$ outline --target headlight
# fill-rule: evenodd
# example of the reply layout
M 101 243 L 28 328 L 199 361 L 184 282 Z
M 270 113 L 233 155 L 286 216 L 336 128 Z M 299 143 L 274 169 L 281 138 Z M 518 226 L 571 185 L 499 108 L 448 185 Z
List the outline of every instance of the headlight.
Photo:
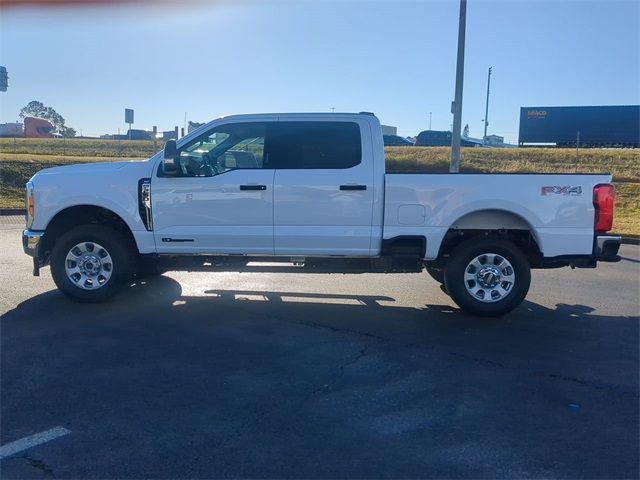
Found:
M 35 210 L 34 187 L 33 183 L 30 180 L 26 185 L 26 227 L 29 228 L 32 226 L 34 220 Z

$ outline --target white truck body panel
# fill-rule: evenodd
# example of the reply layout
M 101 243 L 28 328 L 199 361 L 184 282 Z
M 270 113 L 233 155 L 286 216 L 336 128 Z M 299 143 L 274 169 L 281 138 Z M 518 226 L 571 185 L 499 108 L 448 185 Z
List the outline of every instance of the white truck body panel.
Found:
M 153 203 L 154 233 L 158 253 L 246 254 L 274 255 L 273 218 L 273 184 L 275 171 L 271 169 L 231 170 L 225 174 L 210 177 L 154 178 L 152 182 L 153 193 L 152 198 Z M 238 188 L 242 184 L 267 185 L 266 191 L 243 191 Z M 183 239 L 193 240 L 187 242 L 179 241 Z M 175 241 L 167 242 L 168 237 Z
M 142 161 L 95 163 L 48 168 L 37 173 L 31 180 L 35 186 L 36 213 L 30 229 L 45 231 L 53 218 L 59 213 L 71 207 L 83 205 L 100 207 L 110 210 L 116 214 L 127 224 L 133 235 L 140 253 L 156 253 L 156 247 L 152 232 L 147 231 L 140 217 L 138 207 L 138 179 L 150 176 L 153 160 L 160 161 L 161 155 L 157 154 L 150 160 Z
M 274 187 L 274 238 L 276 255 L 332 256 L 334 255 L 354 257 L 371 255 L 371 241 L 373 220 L 374 178 L 372 137 L 368 118 L 361 115 L 356 115 L 349 119 L 360 126 L 362 153 L 362 162 L 357 166 L 346 169 L 280 169 L 276 171 Z M 364 185 L 367 190 L 340 190 L 341 185 Z M 296 116 L 296 121 L 319 121 L 318 116 Z M 327 121 L 323 116 L 321 121 Z

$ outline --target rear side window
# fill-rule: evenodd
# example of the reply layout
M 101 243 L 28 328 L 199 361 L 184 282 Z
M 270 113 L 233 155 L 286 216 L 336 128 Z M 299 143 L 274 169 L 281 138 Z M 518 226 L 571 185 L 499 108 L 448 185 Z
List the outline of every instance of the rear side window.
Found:
M 358 124 L 353 122 L 278 122 L 269 125 L 266 149 L 270 167 L 278 169 L 344 169 L 353 167 L 361 163 L 362 153 L 360 131 Z

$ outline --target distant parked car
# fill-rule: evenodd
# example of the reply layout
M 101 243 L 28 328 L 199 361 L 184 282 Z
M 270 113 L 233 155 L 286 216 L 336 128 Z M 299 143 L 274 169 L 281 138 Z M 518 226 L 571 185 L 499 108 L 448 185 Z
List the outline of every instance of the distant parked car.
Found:
M 397 135 L 383 135 L 383 141 L 385 146 L 413 146 L 412 142 L 405 138 Z
M 152 140 L 153 138 L 153 133 L 150 131 L 139 129 L 132 129 L 128 130 L 126 138 L 128 138 L 132 140 Z
M 425 130 L 418 134 L 415 145 L 418 146 L 451 146 L 452 140 L 452 131 L 441 131 Z M 482 141 L 463 137 L 461 140 L 461 146 L 468 147 L 473 147 L 482 146 Z

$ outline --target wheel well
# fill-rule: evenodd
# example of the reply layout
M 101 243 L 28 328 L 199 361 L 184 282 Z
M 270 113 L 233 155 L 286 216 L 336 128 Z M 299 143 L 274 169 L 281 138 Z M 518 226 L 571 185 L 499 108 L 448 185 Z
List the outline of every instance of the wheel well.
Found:
M 532 268 L 539 266 L 542 262 L 543 256 L 535 239 L 530 230 L 522 229 L 499 229 L 495 230 L 487 229 L 450 229 L 445 235 L 441 245 L 438 257 L 438 261 L 445 261 L 452 251 L 462 242 L 470 238 L 492 236 L 508 240 L 515 244 L 526 256 Z
M 530 225 L 524 218 L 510 211 L 498 209 L 484 209 L 471 212 L 464 215 L 451 224 L 451 228 L 458 230 L 530 230 Z
M 137 250 L 137 246 L 131 230 L 123 219 L 111 210 L 105 208 L 92 205 L 79 205 L 67 208 L 57 213 L 48 224 L 43 240 L 43 252 L 47 256 L 59 237 L 71 228 L 81 225 L 88 224 L 98 224 L 108 226 L 123 233 L 129 240 L 133 248 Z

